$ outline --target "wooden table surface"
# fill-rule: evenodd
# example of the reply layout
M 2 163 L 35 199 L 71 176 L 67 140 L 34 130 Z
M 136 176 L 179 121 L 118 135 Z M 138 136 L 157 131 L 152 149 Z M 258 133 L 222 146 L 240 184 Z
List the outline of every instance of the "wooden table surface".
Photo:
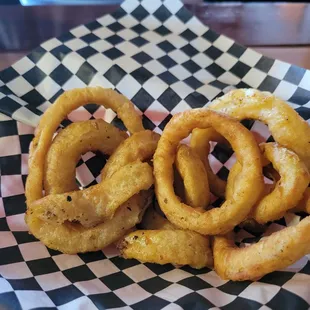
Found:
M 225 34 L 240 43 L 253 48 L 265 55 L 292 63 L 310 69 L 310 4 L 304 3 L 247 3 L 243 4 L 237 3 L 204 3 L 195 5 L 187 5 L 188 9 L 195 13 L 202 21 L 212 29 L 220 33 Z M 91 21 L 107 13 L 114 11 L 118 6 L 113 5 L 63 6 L 38 6 L 34 7 L 10 6 L 0 6 L 0 70 L 9 66 L 44 41 L 52 37 L 58 36 L 74 27 Z

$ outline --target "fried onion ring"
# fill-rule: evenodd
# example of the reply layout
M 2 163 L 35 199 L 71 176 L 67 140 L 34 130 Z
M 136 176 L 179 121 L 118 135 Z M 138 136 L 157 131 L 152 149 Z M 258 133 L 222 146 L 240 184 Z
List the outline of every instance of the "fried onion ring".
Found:
M 121 206 L 117 210 L 112 219 L 99 224 L 96 227 L 86 228 L 79 224 L 71 223 L 67 222 L 61 225 L 56 225 L 41 220 L 29 211 L 26 219 L 32 233 L 45 244 L 51 248 L 58 250 L 64 253 L 72 254 L 76 253 L 94 251 L 101 249 L 110 244 L 118 240 L 129 230 L 135 225 L 140 222 L 144 211 L 151 202 L 152 195 L 152 191 L 143 191 L 133 196 Z M 159 139 L 159 135 L 153 132 L 147 130 L 136 133 L 121 143 L 106 164 L 106 172 L 109 178 L 104 178 L 103 182 L 113 179 L 114 175 L 121 169 L 138 160 L 146 160 L 151 158 L 156 148 Z M 64 193 L 66 189 L 65 179 L 62 184 L 62 188 L 58 188 L 59 193 Z M 117 191 L 117 185 L 111 189 Z
M 231 199 L 233 197 L 234 189 L 234 183 L 236 178 L 240 172 L 240 165 L 236 164 L 234 164 L 230 170 L 229 172 L 225 194 L 225 198 L 226 197 Z M 258 200 L 258 202 L 264 197 L 269 194 L 274 190 L 275 186 L 275 185 L 280 179 L 280 177 L 277 178 L 276 171 L 273 169 L 274 168 L 270 169 L 269 173 L 272 173 L 273 184 L 264 184 L 264 188 Z M 262 157 L 262 165 L 268 165 L 269 161 L 266 158 Z M 264 168 L 263 166 L 263 172 L 264 170 L 265 166 Z
M 138 230 L 124 237 L 118 244 L 118 248 L 122 257 L 128 259 L 134 258 L 142 262 L 147 262 L 161 264 L 161 265 L 170 263 L 178 266 L 189 265 L 194 268 L 199 269 L 208 266 L 212 266 L 212 252 L 211 252 L 209 239 L 192 231 L 176 230 Z
M 145 213 L 142 220 L 141 225 L 145 230 L 133 232 L 123 238 L 118 244 L 121 254 L 125 258 L 134 258 L 143 262 L 151 262 L 161 264 L 171 263 L 178 266 L 185 265 L 189 265 L 195 268 L 209 267 L 213 266 L 213 258 L 208 237 L 191 231 L 185 231 L 181 230 L 159 214 L 150 206 Z M 164 231 L 168 234 L 164 235 Z M 174 233 L 169 232 L 174 230 Z
M 137 161 L 137 162 L 129 164 L 119 169 L 111 178 L 104 180 L 98 184 L 85 189 L 66 193 L 49 195 L 28 205 L 28 212 L 44 221 L 57 224 L 62 224 L 67 221 L 71 222 L 76 221 L 80 222 L 85 227 L 92 227 L 99 223 L 112 218 L 118 208 L 130 198 L 141 191 L 149 189 L 153 184 L 153 176 L 152 169 L 148 164 Z
M 252 217 L 259 223 L 263 224 L 280 218 L 289 210 L 293 208 L 297 202 L 301 200 L 310 180 L 308 169 L 305 165 L 295 153 L 276 143 L 263 143 L 260 146 L 264 159 L 270 161 L 275 169 L 280 174 L 280 180 L 275 185 L 274 189 L 268 194 L 263 197 L 254 207 L 250 215 Z M 232 178 L 235 178 L 234 182 L 230 182 L 227 188 L 227 197 L 234 196 L 233 191 L 229 186 L 236 181 L 241 167 L 238 162 L 237 162 L 231 170 Z M 265 185 L 265 193 L 271 188 Z
M 210 196 L 208 179 L 207 175 L 206 170 L 201 160 L 194 150 L 188 146 L 180 143 L 177 153 L 175 162 L 176 168 L 180 175 L 183 180 L 184 185 L 184 189 L 185 203 L 194 208 L 200 208 L 204 209 L 209 205 L 210 201 Z
M 209 241 L 209 237 L 201 235 L 195 232 L 181 230 L 157 213 L 153 208 L 149 207 L 144 216 L 141 225 L 147 230 L 141 230 L 133 232 L 129 234 L 119 241 L 118 246 L 123 257 L 128 259 L 133 258 L 143 262 L 148 262 L 160 264 L 165 264 L 170 263 L 178 266 L 187 265 L 199 269 L 208 266 L 213 266 L 213 259 Z
M 229 92 L 223 96 L 213 101 L 208 107 L 209 108 L 215 111 L 222 112 L 239 120 L 250 119 L 258 120 L 268 125 L 270 131 L 276 142 L 293 151 L 304 161 L 308 169 L 310 169 L 310 126 L 296 111 L 283 101 L 268 92 L 263 92 L 253 89 L 237 89 Z
M 60 193 L 59 187 L 63 188 L 63 183 L 65 179 L 66 187 L 65 192 L 73 191 L 78 189 L 75 177 L 75 173 L 76 165 L 81 155 L 89 151 L 99 151 L 104 154 L 111 155 L 122 141 L 124 141 L 128 136 L 125 132 L 120 130 L 112 125 L 107 123 L 101 119 L 94 120 L 73 123 L 68 126 L 59 132 L 53 141 L 46 158 L 44 184 L 45 195 Z
M 113 91 L 98 87 L 94 88 L 76 89 L 64 93 L 46 112 L 41 120 L 30 148 L 29 176 L 28 176 L 26 189 L 27 205 L 28 209 L 25 218 L 31 232 L 46 245 L 53 249 L 66 253 L 72 254 L 82 252 L 95 251 L 101 249 L 117 240 L 136 224 L 140 222 L 143 212 L 151 200 L 152 195 L 152 191 L 143 191 L 133 196 L 118 208 L 112 219 L 91 228 L 85 228 L 79 223 L 71 223 L 67 221 L 61 225 L 52 224 L 42 220 L 36 216 L 29 209 L 30 205 L 42 197 L 43 169 L 47 154 L 51 144 L 54 132 L 67 114 L 79 106 L 92 102 L 97 102 L 107 108 L 112 108 L 124 122 L 130 132 L 137 132 L 143 130 L 141 118 L 136 114 L 133 104 L 126 98 Z M 67 190 L 66 180 L 63 180 L 63 184 L 56 189 L 50 188 L 56 194 L 64 194 Z M 74 175 L 69 175 L 68 184 L 74 177 Z M 77 143 L 77 138 L 71 141 Z
M 26 194 L 27 202 L 31 203 L 36 200 L 42 198 L 44 168 L 47 152 L 51 145 L 54 133 L 57 129 L 64 118 L 72 111 L 83 105 L 94 102 L 107 108 L 110 108 L 117 113 L 118 117 L 123 121 L 130 133 L 138 132 L 144 130 L 141 118 L 136 112 L 133 104 L 124 96 L 111 89 L 106 89 L 99 87 L 89 87 L 81 89 L 75 89 L 64 92 L 44 114 L 41 119 L 39 125 L 36 129 L 35 136 L 30 146 L 29 163 L 29 174 L 27 178 L 25 193 Z
M 46 221 L 43 221 L 28 210 L 26 220 L 31 232 L 46 245 L 51 248 L 65 253 L 72 254 L 83 252 L 95 251 L 99 250 L 116 241 L 135 225 L 140 222 L 145 209 L 151 202 L 152 194 L 152 190 L 142 191 L 128 200 L 117 209 L 112 219 L 91 228 L 85 228 L 80 224 L 67 222 L 61 225 L 56 225 Z M 67 191 L 69 182 L 64 179 L 57 188 L 56 194 L 61 194 Z M 73 142 L 80 143 L 78 139 L 72 139 Z M 69 180 L 72 179 L 72 176 L 68 176 Z M 51 192 L 55 191 L 52 187 Z M 75 148 L 73 144 L 70 147 Z M 130 138 L 135 138 L 134 135 Z
M 154 165 L 155 187 L 156 195 L 161 209 L 165 214 L 170 222 L 181 228 L 193 230 L 202 234 L 213 235 L 227 233 L 247 217 L 259 197 L 264 186 L 261 163 L 261 158 L 260 151 L 252 134 L 238 122 L 222 114 L 217 113 L 213 111 L 204 109 L 194 109 L 173 116 L 166 126 L 160 139 L 154 157 Z M 180 202 L 174 192 L 173 183 L 173 165 L 176 155 L 178 145 L 180 141 L 188 136 L 194 128 L 208 128 L 213 127 L 217 132 L 226 138 L 236 153 L 237 159 L 242 165 L 242 170 L 238 179 L 235 183 L 235 187 L 234 200 L 228 198 L 221 207 L 202 212 Z
M 243 248 L 236 247 L 233 239 L 229 236 L 215 236 L 213 244 L 214 265 L 216 273 L 223 279 L 237 281 L 252 280 L 256 280 L 273 271 L 282 269 L 292 264 L 310 252 L 310 215 L 294 226 L 287 227 L 261 240 L 257 243 Z
M 235 179 L 240 172 L 240 166 L 235 164 L 230 170 L 228 177 L 228 179 L 225 196 L 228 198 L 226 199 L 232 199 L 234 191 L 234 187 L 233 187 L 235 180 Z M 250 219 L 250 214 L 248 219 L 246 219 L 239 224 L 239 228 L 240 227 L 254 233 L 264 232 L 266 227 L 262 224 L 259 224 L 255 219 L 251 218 Z M 274 190 L 275 186 L 275 184 L 265 184 L 264 187 L 263 191 L 262 191 L 259 199 L 257 200 L 259 201 L 269 194 Z
M 190 147 L 196 151 L 204 165 L 207 173 L 210 189 L 211 192 L 218 197 L 225 198 L 226 181 L 221 179 L 213 172 L 208 159 L 208 156 L 210 152 L 210 141 L 227 144 L 227 140 L 212 128 L 202 129 L 195 128 L 192 132 L 190 143 Z
M 137 195 L 133 196 L 120 207 L 118 209 L 112 219 L 91 228 L 86 228 L 79 224 L 71 223 L 66 223 L 62 225 L 57 225 L 42 221 L 37 217 L 30 214 L 27 217 L 27 223 L 33 235 L 50 248 L 68 254 L 74 254 L 100 250 L 112 243 L 116 241 L 121 237 L 130 229 L 140 222 L 145 209 L 152 202 L 152 191 L 142 191 Z

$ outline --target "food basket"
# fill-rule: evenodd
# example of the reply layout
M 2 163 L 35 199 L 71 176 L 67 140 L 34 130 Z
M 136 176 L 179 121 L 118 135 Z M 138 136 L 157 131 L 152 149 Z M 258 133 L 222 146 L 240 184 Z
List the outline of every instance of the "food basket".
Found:
M 288 268 L 268 275 L 257 281 L 234 282 L 221 280 L 213 270 L 207 268 L 196 270 L 189 267 L 176 268 L 171 265 L 142 264 L 135 260 L 125 260 L 119 257 L 115 246 L 110 246 L 102 251 L 76 255 L 68 255 L 49 249 L 29 234 L 24 220 L 25 204 L 24 187 L 28 172 L 28 154 L 35 127 L 44 111 L 65 91 L 73 88 L 98 85 L 115 89 L 129 98 L 142 115 L 144 127 L 160 133 L 175 113 L 194 108 L 207 106 L 210 101 L 234 88 L 254 88 L 272 93 L 287 101 L 307 121 L 310 116 L 310 72 L 305 69 L 263 56 L 255 51 L 238 44 L 228 37 L 216 33 L 204 25 L 177 0 L 157 0 L 147 1 L 126 0 L 113 14 L 103 16 L 92 22 L 77 27 L 57 38 L 53 38 L 43 43 L 31 53 L 0 73 L 0 280 L 0 309 L 149 309 L 308 309 L 310 302 L 310 264 L 307 256 Z M 96 154 L 88 153 L 83 155 L 76 169 L 78 182 L 84 187 L 96 183 L 104 161 Z M 123 124 L 112 111 L 90 104 L 71 113 L 63 126 L 73 121 L 101 118 L 123 129 Z M 210 155 L 211 167 L 221 176 L 226 177 L 235 159 L 231 150 L 220 150 L 215 146 Z M 270 225 L 266 234 L 297 223 L 301 216 L 290 214 Z M 266 126 L 258 122 L 246 121 L 244 125 L 257 132 L 266 140 L 271 138 Z M 261 237 L 240 229 L 237 233 L 238 242 L 246 244 L 254 241 Z

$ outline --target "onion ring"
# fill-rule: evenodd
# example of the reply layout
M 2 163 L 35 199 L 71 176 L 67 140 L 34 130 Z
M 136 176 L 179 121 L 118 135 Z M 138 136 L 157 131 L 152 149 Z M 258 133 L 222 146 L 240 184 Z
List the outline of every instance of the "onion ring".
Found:
M 207 107 L 215 111 L 222 112 L 241 121 L 245 119 L 252 119 L 261 121 L 267 125 L 275 141 L 287 148 L 295 152 L 305 163 L 308 169 L 310 169 L 310 126 L 296 111 L 283 101 L 268 92 L 263 92 L 253 89 L 237 89 L 229 92 L 223 96 L 213 101 L 213 102 Z
M 156 194 L 160 207 L 167 217 L 169 221 L 181 228 L 193 230 L 199 233 L 209 235 L 223 234 L 231 230 L 243 220 L 247 217 L 258 198 L 264 186 L 261 163 L 261 158 L 260 151 L 252 134 L 238 122 L 222 114 L 217 113 L 213 111 L 204 109 L 194 109 L 173 116 L 166 126 L 160 139 L 154 157 L 154 165 L 155 187 Z M 212 127 L 220 134 L 224 136 L 236 152 L 237 160 L 242 163 L 242 170 L 237 182 L 235 182 L 235 200 L 227 199 L 220 208 L 215 208 L 205 212 L 196 210 L 185 204 L 181 203 L 174 192 L 173 183 L 173 165 L 176 155 L 177 147 L 180 141 L 189 135 L 194 128 L 208 128 Z
M 237 179 L 241 169 L 240 165 L 236 162 L 232 167 L 229 172 L 226 189 L 225 196 L 228 199 L 233 199 L 234 193 L 234 184 Z M 271 192 L 274 188 L 274 185 L 270 184 L 264 184 L 264 187 L 260 194 L 259 199 L 256 201 L 259 201 L 265 196 Z
M 176 230 L 139 230 L 126 235 L 118 244 L 118 248 L 123 258 L 130 259 L 134 258 L 142 262 L 147 262 L 161 264 L 161 265 L 170 263 L 178 266 L 189 265 L 194 268 L 199 269 L 208 266 L 212 266 L 212 253 L 210 247 L 209 239 L 192 231 Z
M 29 211 L 26 219 L 32 233 L 45 244 L 51 248 L 70 254 L 93 251 L 99 250 L 116 241 L 135 225 L 140 222 L 144 211 L 151 202 L 152 195 L 152 191 L 143 191 L 133 196 L 121 206 L 117 210 L 113 218 L 94 227 L 86 228 L 79 224 L 71 223 L 67 222 L 61 225 L 57 225 L 42 221 Z M 108 181 L 121 169 L 138 160 L 146 160 L 151 158 L 157 146 L 159 135 L 153 132 L 146 130 L 134 134 L 120 144 L 108 161 L 104 169 L 109 178 L 104 178 L 102 182 Z M 66 182 L 61 183 L 63 187 L 58 193 L 63 193 L 66 189 Z
M 57 225 L 42 221 L 37 217 L 30 214 L 27 217 L 27 223 L 33 235 L 50 248 L 68 254 L 74 254 L 100 250 L 112 243 L 116 241 L 121 237 L 130 229 L 140 222 L 145 209 L 152 202 L 152 191 L 142 191 L 137 195 L 133 196 L 120 207 L 118 209 L 112 219 L 91 228 L 86 228 L 79 224 L 71 223 L 66 223 L 62 225 Z
M 112 219 L 91 228 L 86 228 L 79 224 L 66 222 L 62 225 L 57 225 L 42 221 L 28 210 L 30 205 L 42 197 L 43 169 L 49 148 L 52 142 L 53 135 L 62 120 L 69 112 L 82 105 L 92 102 L 97 102 L 107 108 L 112 108 L 124 122 L 130 132 L 137 132 L 143 130 L 141 118 L 136 114 L 133 104 L 125 97 L 113 91 L 97 87 L 95 88 L 89 88 L 72 90 L 65 93 L 47 110 L 41 120 L 34 139 L 30 147 L 29 175 L 27 180 L 26 191 L 27 203 L 28 209 L 25 218 L 31 232 L 46 245 L 53 249 L 66 253 L 72 254 L 82 252 L 95 251 L 101 249 L 117 240 L 136 224 L 140 222 L 142 214 L 147 206 L 151 201 L 152 191 L 143 191 L 133 196 L 117 209 Z M 65 183 L 56 190 L 57 194 L 61 194 L 67 191 Z M 69 175 L 72 181 L 75 175 Z
M 196 151 L 204 165 L 207 173 L 210 189 L 211 192 L 218 197 L 225 198 L 226 181 L 221 179 L 213 172 L 208 159 L 208 156 L 210 152 L 210 142 L 213 141 L 219 143 L 223 143 L 227 144 L 227 140 L 212 128 L 202 129 L 195 128 L 192 132 L 190 143 L 190 147 Z
M 124 96 L 110 89 L 106 89 L 99 87 L 89 87 L 81 89 L 75 89 L 67 91 L 60 96 L 53 105 L 49 107 L 42 117 L 35 133 L 35 136 L 30 146 L 29 163 L 29 174 L 27 178 L 25 193 L 28 202 L 30 203 L 38 199 L 42 198 L 44 167 L 47 152 L 52 142 L 53 136 L 63 119 L 71 112 L 77 108 L 86 104 L 95 102 L 100 105 L 102 105 L 106 108 L 110 108 L 117 113 L 118 117 L 123 121 L 130 133 L 132 133 L 144 130 L 140 116 L 136 112 L 133 104 Z
M 151 202 L 152 190 L 142 191 L 138 194 L 133 196 L 118 208 L 112 219 L 99 224 L 95 227 L 87 228 L 78 223 L 73 223 L 67 222 L 61 225 L 56 225 L 49 222 L 43 221 L 28 210 L 26 220 L 31 232 L 46 245 L 51 248 L 65 253 L 72 254 L 83 252 L 95 251 L 99 250 L 116 241 L 135 225 L 140 222 L 145 209 Z M 65 179 L 56 187 L 57 191 L 56 194 L 61 194 L 68 191 L 68 183 Z M 78 139 L 72 139 L 72 142 L 79 143 Z M 54 192 L 55 190 L 52 186 L 50 191 Z M 72 144 L 71 146 L 74 150 L 76 146 Z M 69 181 L 73 176 L 68 176 Z M 76 174 L 73 170 L 72 175 Z M 34 208 L 35 212 L 38 209 Z
M 176 168 L 180 175 L 183 180 L 184 186 L 184 190 L 185 202 L 189 205 L 194 208 L 200 208 L 204 209 L 209 205 L 210 201 L 210 196 L 208 179 L 205 167 L 197 154 L 188 146 L 180 143 L 177 153 L 175 162 Z
M 216 273 L 223 279 L 237 281 L 252 280 L 256 280 L 273 271 L 282 269 L 292 264 L 310 252 L 310 215 L 294 226 L 287 227 L 261 240 L 257 243 L 244 248 L 237 248 L 231 236 L 215 236 L 213 244 L 214 265 Z
M 230 170 L 228 177 L 228 179 L 225 196 L 228 198 L 226 199 L 232 199 L 234 191 L 234 185 L 235 179 L 238 175 L 240 172 L 240 166 L 235 164 Z M 239 227 L 247 230 L 251 232 L 257 233 L 264 232 L 266 227 L 262 224 L 259 223 L 249 215 L 249 217 L 243 221 L 239 224 Z M 276 184 L 272 183 L 274 184 L 265 184 L 264 187 L 263 191 L 262 191 L 259 199 L 257 200 L 259 201 L 264 197 L 271 193 L 274 189 Z
M 170 263 L 177 266 L 190 265 L 191 267 L 199 269 L 207 266 L 209 267 L 213 266 L 213 258 L 210 246 L 209 237 L 201 235 L 195 232 L 181 230 L 157 213 L 153 208 L 149 207 L 144 216 L 141 224 L 146 230 L 138 230 L 127 235 L 119 241 L 118 246 L 122 256 L 127 259 L 133 258 L 143 262 L 148 262 L 160 264 L 165 264 Z
M 111 178 L 104 180 L 98 184 L 85 189 L 66 193 L 49 195 L 28 205 L 28 212 L 44 221 L 57 224 L 62 224 L 67 221 L 78 221 L 85 227 L 92 227 L 99 223 L 112 218 L 119 207 L 134 195 L 138 193 L 142 190 L 148 190 L 153 184 L 153 176 L 152 169 L 148 164 L 137 161 L 137 162 L 129 164 L 119 169 Z
M 305 165 L 295 153 L 276 143 L 263 143 L 260 146 L 264 159 L 270 161 L 275 169 L 280 174 L 280 179 L 276 184 L 273 190 L 268 194 L 263 197 L 258 202 L 249 216 L 254 218 L 258 223 L 263 224 L 280 218 L 289 210 L 296 206 L 296 202 L 301 200 L 310 180 L 309 172 Z M 235 182 L 242 167 L 237 162 L 231 170 L 232 178 L 236 179 L 227 186 L 227 197 L 233 196 L 233 189 L 231 189 L 230 185 Z M 265 191 L 266 193 L 271 187 L 265 186 Z
M 75 173 L 76 165 L 81 155 L 89 151 L 99 151 L 104 154 L 111 155 L 122 141 L 124 141 L 128 136 L 125 132 L 120 130 L 112 125 L 107 123 L 101 119 L 97 119 L 95 120 L 91 120 L 73 123 L 68 126 L 59 132 L 53 141 L 47 155 L 45 166 L 45 170 L 44 185 L 45 195 L 54 194 L 63 191 L 63 184 L 65 179 L 66 188 L 64 192 L 70 192 L 78 189 L 75 177 Z M 62 190 L 58 188 L 60 186 Z

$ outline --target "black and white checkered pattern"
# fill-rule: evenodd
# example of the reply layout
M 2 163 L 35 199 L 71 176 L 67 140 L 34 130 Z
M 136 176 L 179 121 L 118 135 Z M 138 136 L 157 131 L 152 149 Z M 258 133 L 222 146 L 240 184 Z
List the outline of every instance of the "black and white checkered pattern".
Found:
M 69 256 L 50 250 L 29 234 L 24 219 L 25 203 L 24 188 L 27 172 L 28 148 L 40 116 L 64 90 L 89 85 L 98 85 L 114 88 L 132 100 L 143 117 L 144 127 L 161 132 L 174 113 L 197 107 L 204 107 L 209 101 L 235 87 L 252 87 L 271 92 L 288 101 L 307 121 L 310 117 L 310 71 L 272 59 L 239 45 L 232 40 L 209 29 L 183 7 L 182 3 L 176 0 L 126 0 L 116 12 L 74 29 L 58 38 L 54 38 L 44 43 L 30 54 L 0 73 L 0 211 L 0 309 L 7 309 L 167 309 L 308 309 L 310 302 L 310 261 L 305 257 L 284 271 L 275 272 L 254 283 L 250 282 L 235 283 L 222 280 L 210 269 L 194 270 L 187 267 L 176 269 L 170 265 L 141 264 L 134 260 L 124 260 L 118 257 L 115 248 L 111 247 L 95 253 Z M 96 183 L 105 158 L 86 153 L 77 166 L 77 175 L 82 187 Z M 77 110 L 68 117 L 70 121 L 94 118 L 102 118 L 122 128 L 123 124 L 116 118 L 114 113 L 92 104 Z M 209 157 L 216 172 L 223 177 L 227 176 L 234 159 L 231 152 L 215 146 Z M 291 214 L 269 226 L 267 233 L 295 223 L 300 218 Z M 255 121 L 244 124 L 268 139 L 269 133 L 265 126 Z M 260 236 L 241 230 L 237 232 L 238 242 L 253 242 Z

